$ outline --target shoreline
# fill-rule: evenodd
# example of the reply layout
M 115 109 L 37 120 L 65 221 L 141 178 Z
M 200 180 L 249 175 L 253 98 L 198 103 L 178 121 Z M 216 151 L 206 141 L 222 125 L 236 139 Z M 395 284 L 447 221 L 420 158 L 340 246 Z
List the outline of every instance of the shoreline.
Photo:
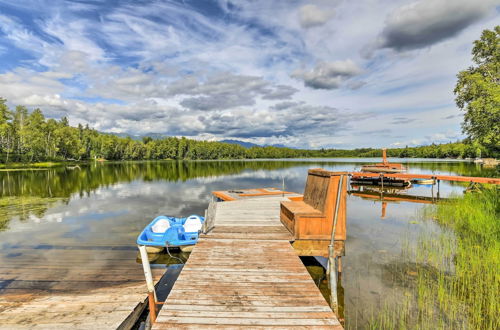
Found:
M 302 158 L 244 158 L 210 159 L 168 159 L 120 160 L 103 160 L 59 161 L 51 161 L 27 163 L 18 162 L 0 163 L 0 171 L 7 171 L 16 170 L 20 171 L 25 170 L 41 170 L 66 166 L 72 166 L 85 165 L 93 163 L 104 163 L 108 164 L 125 163 L 163 162 L 177 161 L 178 162 L 207 162 L 230 161 L 306 161 L 310 160 L 319 161 L 323 161 L 348 159 L 354 161 L 358 159 L 373 159 L 378 157 L 306 157 Z M 411 158 L 388 157 L 397 160 L 406 160 L 406 162 L 416 162 L 420 161 L 429 162 L 433 162 L 437 161 L 442 162 L 468 162 L 472 163 L 474 159 L 444 158 L 423 158 L 419 157 Z

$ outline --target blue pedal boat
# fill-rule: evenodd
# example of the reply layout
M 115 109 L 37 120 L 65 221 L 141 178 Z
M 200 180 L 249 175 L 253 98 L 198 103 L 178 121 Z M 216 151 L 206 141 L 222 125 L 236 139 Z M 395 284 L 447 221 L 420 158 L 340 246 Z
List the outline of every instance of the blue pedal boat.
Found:
M 146 226 L 137 239 L 137 244 L 146 246 L 148 252 L 159 252 L 166 247 L 180 247 L 183 251 L 187 250 L 196 244 L 205 218 L 197 215 L 191 215 L 191 216 L 184 218 L 161 216 L 156 217 L 153 221 Z

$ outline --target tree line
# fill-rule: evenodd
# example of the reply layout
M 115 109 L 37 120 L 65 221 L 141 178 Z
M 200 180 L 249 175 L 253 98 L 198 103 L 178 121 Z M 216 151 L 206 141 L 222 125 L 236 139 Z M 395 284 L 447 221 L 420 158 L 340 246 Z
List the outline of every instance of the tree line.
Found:
M 327 149 L 311 150 L 275 147 L 271 146 L 246 148 L 240 145 L 213 141 L 202 141 L 184 138 L 170 137 L 159 139 L 146 137 L 141 140 L 135 140 L 129 137 L 119 137 L 115 135 L 102 133 L 81 124 L 76 127 L 70 126 L 66 116 L 59 120 L 46 118 L 41 110 L 37 108 L 31 112 L 24 106 L 16 106 L 12 111 L 7 105 L 5 99 L 0 98 L 0 159 L 1 163 L 16 162 L 27 162 L 104 159 L 109 160 L 162 160 L 166 159 L 183 160 L 187 159 L 196 160 L 282 158 L 327 157 L 381 157 L 380 149 L 362 148 L 350 150 L 342 149 Z M 417 147 L 396 148 L 388 149 L 388 155 L 393 157 L 456 158 L 474 157 L 481 151 L 483 156 L 489 155 L 487 150 L 471 143 L 456 142 L 452 143 Z

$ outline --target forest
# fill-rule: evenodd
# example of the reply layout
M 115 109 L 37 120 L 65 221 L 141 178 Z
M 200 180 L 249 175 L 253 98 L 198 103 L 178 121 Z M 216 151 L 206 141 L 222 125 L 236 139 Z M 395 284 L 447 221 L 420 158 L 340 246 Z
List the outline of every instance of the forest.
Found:
M 9 109 L 6 99 L 0 98 L 0 163 L 16 162 L 27 163 L 47 161 L 80 161 L 96 159 L 113 160 L 164 160 L 168 159 L 181 160 L 251 159 L 268 158 L 302 158 L 325 157 L 380 157 L 380 149 L 362 148 L 350 150 L 342 149 L 322 149 L 312 150 L 276 147 L 271 146 L 246 148 L 240 145 L 213 141 L 202 141 L 180 137 L 170 137 L 159 139 L 148 137 L 139 140 L 100 132 L 87 126 L 79 125 L 75 127 L 69 125 L 68 119 L 64 117 L 59 120 L 46 118 L 39 108 L 30 112 L 25 106 L 16 106 L 14 110 Z M 463 142 L 445 143 L 425 146 L 388 149 L 388 155 L 394 157 L 443 158 L 458 158 L 475 157 L 481 153 L 483 157 L 488 156 L 488 150 L 472 144 Z

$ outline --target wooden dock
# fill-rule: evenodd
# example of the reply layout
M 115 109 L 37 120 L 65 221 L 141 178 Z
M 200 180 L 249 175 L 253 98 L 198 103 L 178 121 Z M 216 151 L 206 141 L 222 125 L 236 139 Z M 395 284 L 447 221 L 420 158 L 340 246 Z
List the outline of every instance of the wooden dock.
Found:
M 264 328 L 288 328 L 292 327 L 342 329 L 340 323 L 295 252 L 290 243 L 292 236 L 280 221 L 280 202 L 289 198 L 272 194 L 228 202 L 219 202 L 211 204 L 214 214 L 214 229 L 207 234 L 202 236 L 190 256 L 158 316 L 152 329 L 207 328 L 237 328 L 241 327 Z
M 147 296 L 142 269 L 136 261 L 137 251 L 128 245 L 100 246 L 73 246 L 53 245 L 39 246 L 19 245 L 11 250 L 17 257 L 0 256 L 0 329 L 130 329 L 146 306 L 145 300 Z M 165 272 L 165 268 L 153 270 L 155 280 L 159 280 Z

